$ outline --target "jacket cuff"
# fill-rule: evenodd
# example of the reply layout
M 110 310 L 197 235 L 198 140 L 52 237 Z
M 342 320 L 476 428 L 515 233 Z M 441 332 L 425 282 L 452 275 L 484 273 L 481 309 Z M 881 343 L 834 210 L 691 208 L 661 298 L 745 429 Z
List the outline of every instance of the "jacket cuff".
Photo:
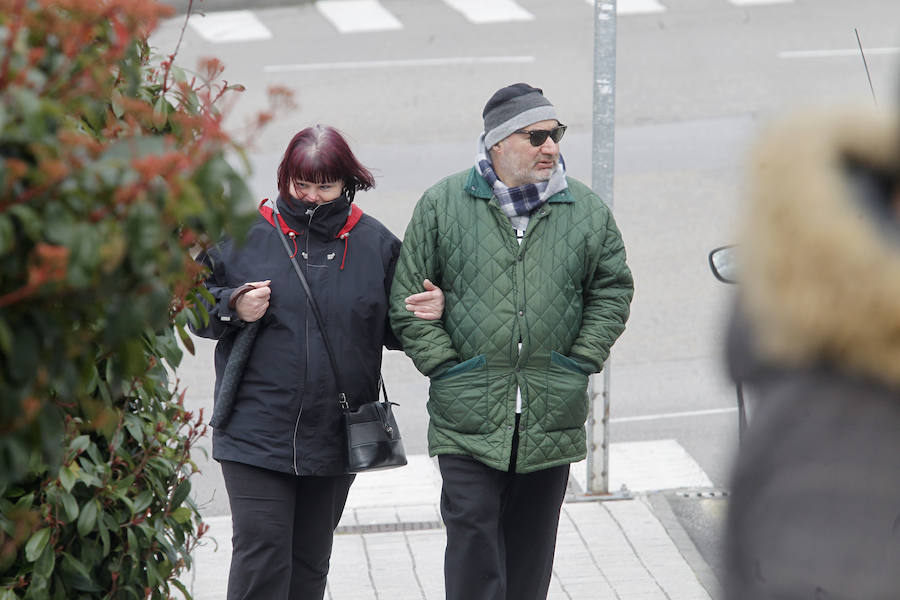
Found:
M 460 363 L 456 360 L 449 360 L 440 364 L 431 371 L 428 375 L 428 377 L 437 377 L 443 374 L 453 367 Z

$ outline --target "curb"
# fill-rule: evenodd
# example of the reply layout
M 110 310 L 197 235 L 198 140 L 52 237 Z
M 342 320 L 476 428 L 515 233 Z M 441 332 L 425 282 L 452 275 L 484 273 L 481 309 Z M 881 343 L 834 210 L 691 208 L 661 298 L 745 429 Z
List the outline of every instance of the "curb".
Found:
M 663 492 L 641 495 L 644 501 L 649 505 L 652 511 L 669 535 L 674 544 L 711 598 L 722 598 L 722 590 L 721 583 L 713 570 L 702 556 L 694 543 L 675 515 Z

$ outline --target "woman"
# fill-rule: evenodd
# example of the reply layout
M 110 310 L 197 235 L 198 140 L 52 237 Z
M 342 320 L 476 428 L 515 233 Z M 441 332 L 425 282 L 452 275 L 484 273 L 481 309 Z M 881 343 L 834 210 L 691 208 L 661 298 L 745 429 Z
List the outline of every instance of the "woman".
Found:
M 207 326 L 196 333 L 219 340 L 215 353 L 217 402 L 225 368 L 240 329 L 259 320 L 257 332 L 237 386 L 231 412 L 213 431 L 213 457 L 221 463 L 233 518 L 233 552 L 227 599 L 316 599 L 324 596 L 334 529 L 338 524 L 354 476 L 346 472 L 343 428 L 335 378 L 320 331 L 290 258 L 298 260 L 326 323 L 327 333 L 346 381 L 348 399 L 354 406 L 377 399 L 383 346 L 400 348 L 387 320 L 388 294 L 401 243 L 386 227 L 351 203 L 356 192 L 374 187 L 373 175 L 356 159 L 343 137 L 334 128 L 317 125 L 297 133 L 288 146 L 278 169 L 278 198 L 261 202 L 260 215 L 241 245 L 228 240 L 198 258 L 210 269 L 205 285 L 216 301 Z M 411 297 L 411 307 L 421 318 L 439 318 L 444 305 L 441 291 L 427 283 L 429 290 Z M 281 236 L 287 237 L 291 257 L 287 252 Z
M 860 109 L 821 112 L 809 110 L 767 130 L 756 149 L 740 258 L 740 304 L 733 320 L 728 357 L 732 375 L 747 385 L 755 410 L 734 468 L 727 529 L 725 599 L 734 600 L 852 599 L 893 600 L 900 596 L 900 362 L 900 122 L 896 115 Z

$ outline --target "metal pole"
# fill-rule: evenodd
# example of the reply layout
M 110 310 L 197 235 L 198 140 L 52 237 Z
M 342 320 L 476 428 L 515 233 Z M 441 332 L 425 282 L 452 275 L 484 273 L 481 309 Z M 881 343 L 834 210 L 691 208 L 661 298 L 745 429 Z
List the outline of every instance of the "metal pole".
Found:
M 594 73 L 593 105 L 592 168 L 592 190 L 613 210 L 615 93 L 616 39 L 616 0 L 595 0 Z M 608 455 L 610 392 L 610 364 L 608 360 L 604 367 L 602 393 L 596 394 L 594 389 L 596 377 L 592 377 L 589 387 L 590 411 L 588 422 L 587 494 L 609 494 Z

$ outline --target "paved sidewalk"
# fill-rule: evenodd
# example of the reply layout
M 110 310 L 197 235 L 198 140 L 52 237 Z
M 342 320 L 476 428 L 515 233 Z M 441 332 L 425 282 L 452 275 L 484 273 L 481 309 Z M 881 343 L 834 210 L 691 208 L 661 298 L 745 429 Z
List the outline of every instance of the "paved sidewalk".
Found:
M 412 456 L 406 468 L 357 476 L 335 539 L 327 597 L 334 600 L 439 600 L 444 597 L 442 564 L 445 536 L 439 515 L 440 475 L 433 461 L 426 456 Z M 665 501 L 655 503 L 652 496 L 638 494 L 630 499 L 586 503 L 573 494 L 563 506 L 549 598 L 553 600 L 709 600 L 715 596 L 702 583 L 713 589 L 708 572 L 695 573 L 690 564 L 697 566 L 692 546 L 671 515 L 657 515 Z M 193 572 L 183 580 L 190 583 L 196 600 L 224 600 L 230 559 L 231 524 L 229 515 L 206 518 L 211 528 L 206 541 L 195 553 Z M 569 484 L 578 490 L 578 483 L 574 477 Z

